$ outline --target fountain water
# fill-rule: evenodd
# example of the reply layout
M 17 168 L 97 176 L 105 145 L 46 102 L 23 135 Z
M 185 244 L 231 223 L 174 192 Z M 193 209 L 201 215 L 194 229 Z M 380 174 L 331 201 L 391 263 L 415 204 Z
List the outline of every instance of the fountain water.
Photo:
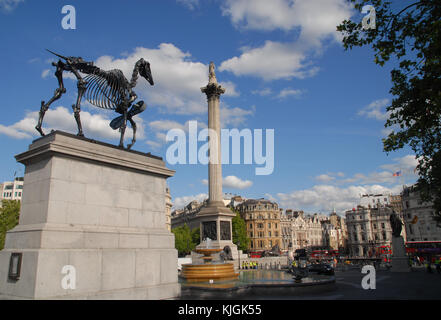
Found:
M 239 274 L 235 272 L 233 263 L 221 263 L 213 262 L 213 258 L 212 254 L 223 250 L 219 248 L 211 248 L 211 240 L 212 239 L 209 238 L 205 239 L 206 244 L 204 248 L 200 248 L 195 250 L 195 252 L 205 255 L 202 258 L 204 262 L 203 264 L 186 264 L 182 265 L 182 271 L 181 276 L 190 282 L 202 282 L 209 281 L 211 284 L 215 281 L 229 280 L 233 280 L 238 278 Z

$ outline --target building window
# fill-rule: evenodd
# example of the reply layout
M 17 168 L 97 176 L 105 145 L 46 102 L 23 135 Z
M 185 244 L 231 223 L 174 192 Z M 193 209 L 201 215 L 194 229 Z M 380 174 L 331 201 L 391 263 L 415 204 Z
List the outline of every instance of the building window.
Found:
M 385 229 L 385 224 L 383 223 L 381 223 L 381 228 L 384 229 Z
M 271 227 L 271 223 L 268 223 L 268 227 L 270 230 Z
M 253 226 L 251 222 L 249 225 L 250 230 L 251 229 L 252 229 Z
M 377 225 L 375 224 L 373 224 L 373 228 L 376 230 L 377 229 Z
M 271 231 L 268 231 L 268 236 L 271 237 Z

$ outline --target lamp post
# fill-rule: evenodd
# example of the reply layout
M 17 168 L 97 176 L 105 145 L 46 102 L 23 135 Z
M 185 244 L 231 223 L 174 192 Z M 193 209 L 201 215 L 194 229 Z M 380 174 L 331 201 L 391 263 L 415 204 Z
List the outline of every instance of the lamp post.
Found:
M 237 241 L 238 253 L 238 267 L 239 271 L 241 269 L 240 260 L 240 250 L 239 252 L 240 248 L 240 240 Z

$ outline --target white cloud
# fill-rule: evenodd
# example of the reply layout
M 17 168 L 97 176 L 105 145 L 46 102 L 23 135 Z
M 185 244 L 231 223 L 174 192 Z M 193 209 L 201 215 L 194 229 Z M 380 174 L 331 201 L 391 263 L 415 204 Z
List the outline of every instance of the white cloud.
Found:
M 24 2 L 24 0 L 0 0 L 0 9 L 5 12 L 12 12 L 20 3 Z
M 178 197 L 172 200 L 173 204 L 173 209 L 179 209 L 184 207 L 189 203 L 192 201 L 197 200 L 198 202 L 202 202 L 209 197 L 208 196 L 206 193 L 199 193 L 201 194 L 186 196 Z
M 253 116 L 255 112 L 255 106 L 253 106 L 248 110 L 236 107 L 229 107 L 222 104 L 220 111 L 220 117 L 221 127 L 224 128 L 228 126 L 238 127 L 241 124 L 245 123 L 249 117 Z
M 229 16 L 233 25 L 239 28 L 270 31 L 278 29 L 288 31 L 300 28 L 304 38 L 321 38 L 332 34 L 335 38 L 339 38 L 335 27 L 346 18 L 350 17 L 351 9 L 349 4 L 343 0 L 279 0 L 226 0 L 222 6 L 222 11 L 224 15 Z
M 272 94 L 272 90 L 269 88 L 265 88 L 261 90 L 254 90 L 253 89 L 252 94 L 257 95 L 263 96 L 267 96 Z
M 392 171 L 392 172 L 396 172 L 401 170 L 403 174 L 414 174 L 414 170 L 415 168 L 418 164 L 418 159 L 413 155 L 406 155 L 406 156 L 399 158 L 395 158 L 393 159 L 394 163 L 380 166 L 381 168 Z
M 193 10 L 197 7 L 199 6 L 199 0 L 176 0 L 178 4 L 179 3 L 180 3 L 187 7 L 188 9 Z
M 297 89 L 286 88 L 281 90 L 277 97 L 281 99 L 285 98 L 289 96 L 298 96 L 302 94 L 303 92 L 302 90 L 298 89 Z
M 190 120 L 182 124 L 176 121 L 170 120 L 157 120 L 149 123 L 148 124 L 149 129 L 154 133 L 155 139 L 149 139 L 146 143 L 152 147 L 156 150 L 161 149 L 159 148 L 166 144 L 166 136 L 168 131 L 174 129 L 179 129 L 188 132 L 189 128 L 189 122 Z M 204 122 L 198 121 L 198 130 L 201 130 L 201 128 L 206 128 L 207 126 Z
M 223 178 L 223 187 L 227 188 L 238 189 L 245 189 L 251 187 L 253 183 L 249 180 L 242 180 L 239 178 L 235 176 L 228 176 Z
M 296 43 L 281 43 L 267 40 L 263 47 L 253 48 L 242 48 L 242 54 L 238 57 L 234 57 L 222 62 L 219 68 L 220 71 L 229 71 L 238 76 L 249 75 L 262 78 L 267 81 L 279 79 L 289 79 L 294 77 L 301 79 L 315 75 L 318 71 L 318 68 L 314 67 L 309 68 L 311 63 L 308 60 L 306 52 L 307 48 Z
M 353 11 L 350 4 L 344 0 L 274 0 L 270 1 L 264 0 L 226 0 L 221 7 L 223 14 L 230 17 L 232 24 L 238 28 L 269 31 L 276 30 L 292 31 L 299 35 L 297 40 L 285 43 L 268 41 L 261 47 L 253 48 L 244 47 L 240 56 L 223 61 L 219 69 L 233 72 L 236 76 L 249 75 L 259 77 L 267 80 L 299 78 L 301 79 L 315 75 L 318 71 L 317 67 L 313 66 L 310 57 L 322 54 L 323 44 L 326 39 L 341 41 L 341 36 L 336 30 L 336 26 L 346 19 L 350 17 Z
M 80 114 L 83 131 L 86 137 L 91 138 L 100 138 L 117 140 L 120 136 L 120 131 L 111 129 L 109 125 L 112 118 L 108 118 L 101 114 L 92 114 L 83 110 Z M 60 106 L 54 109 L 49 109 L 46 113 L 43 122 L 43 129 L 45 133 L 55 130 L 60 130 L 76 134 L 77 132 L 77 126 L 73 114 L 65 107 Z M 38 137 L 39 135 L 35 128 L 37 124 L 39 115 L 38 111 L 26 113 L 25 118 L 9 126 L 0 125 L 0 132 L 11 137 L 18 139 L 28 139 L 32 137 Z M 137 136 L 140 140 L 144 138 L 144 127 L 142 119 L 135 115 L 134 119 L 137 124 Z M 127 126 L 125 138 L 132 139 L 132 129 Z M 119 116 L 116 114 L 112 113 L 112 116 Z
M 331 183 L 339 185 L 350 184 L 386 184 L 392 185 L 397 183 L 400 179 L 392 174 L 401 170 L 402 176 L 406 180 L 410 180 L 417 177 L 414 170 L 418 163 L 418 162 L 414 155 L 407 155 L 402 157 L 393 159 L 392 163 L 381 165 L 379 166 L 378 170 L 366 174 L 364 173 L 357 173 L 350 177 L 344 178 L 345 174 L 342 172 L 321 174 L 315 177 L 315 180 L 324 183 Z
M 146 103 L 149 105 L 163 108 L 167 113 L 184 114 L 201 114 L 206 112 L 207 108 L 206 96 L 199 89 L 208 83 L 208 65 L 198 62 L 192 61 L 190 53 L 182 51 L 174 45 L 170 43 L 161 43 L 158 48 L 154 49 L 139 47 L 125 57 L 120 59 L 116 59 L 109 56 L 103 56 L 97 59 L 95 64 L 104 70 L 117 69 L 122 70 L 125 76 L 130 79 L 135 63 L 141 57 L 150 62 L 153 78 L 156 85 L 150 86 L 144 79 L 139 78 L 136 91 L 141 99 L 145 98 Z M 238 96 L 234 82 L 228 81 L 223 83 L 227 90 L 226 95 L 233 96 Z
M 169 120 L 156 120 L 158 121 L 153 121 L 149 123 L 149 126 L 155 131 L 168 131 L 172 129 L 180 129 L 186 131 L 187 131 L 188 126 L 179 123 L 175 121 Z
M 380 99 L 374 101 L 367 106 L 362 109 L 358 112 L 358 115 L 382 121 L 386 120 L 389 118 L 390 112 L 388 112 L 384 111 L 385 107 L 389 105 L 390 101 L 389 99 Z
M 240 96 L 240 93 L 236 90 L 236 86 L 233 82 L 229 81 L 225 81 L 227 82 L 219 82 L 219 83 L 225 90 L 225 91 L 224 95 L 227 96 L 236 97 Z
M 399 184 L 389 188 L 379 185 L 368 185 L 360 186 L 354 185 L 343 188 L 330 185 L 316 185 L 309 189 L 300 190 L 296 190 L 289 193 L 277 193 L 281 207 L 315 211 L 326 211 L 330 212 L 334 208 L 339 212 L 343 212 L 350 209 L 359 204 L 361 194 L 375 194 L 386 193 L 399 194 L 402 188 Z
M 334 178 L 336 177 L 333 177 L 327 174 L 323 174 L 321 175 L 320 175 L 316 177 L 315 176 L 315 180 L 319 181 L 320 182 L 328 182 L 336 179 Z
M 49 69 L 45 69 L 44 71 L 43 69 L 41 76 L 43 79 L 48 77 L 50 73 L 51 70 Z
M 245 189 L 251 187 L 253 184 L 253 182 L 249 180 L 243 180 L 235 176 L 227 176 L 223 178 L 223 188 L 241 189 Z M 207 179 L 203 179 L 202 181 L 201 179 L 202 184 L 207 185 L 208 185 L 208 181 Z
M 161 148 L 163 144 L 153 140 L 147 140 L 146 143 L 148 145 L 153 149 L 156 151 L 157 151 Z

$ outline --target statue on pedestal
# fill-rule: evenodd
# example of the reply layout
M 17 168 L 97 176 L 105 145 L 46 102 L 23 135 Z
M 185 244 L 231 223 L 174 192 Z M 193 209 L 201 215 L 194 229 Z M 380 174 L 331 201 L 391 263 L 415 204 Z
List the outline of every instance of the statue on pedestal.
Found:
M 392 230 L 392 235 L 395 237 L 400 237 L 401 235 L 402 226 L 403 224 L 400 218 L 396 213 L 394 210 L 393 212 L 390 216 L 390 222 Z
M 66 91 L 63 82 L 62 71 L 67 71 L 73 73 L 77 80 L 78 93 L 76 103 L 72 107 L 74 112 L 74 116 L 78 127 L 78 136 L 84 136 L 80 119 L 81 103 L 83 96 L 93 105 L 101 108 L 114 110 L 121 115 L 111 121 L 110 125 L 113 130 L 119 129 L 121 134 L 119 147 L 124 147 L 124 137 L 127 120 L 131 123 L 133 131 L 132 143 L 127 146 L 129 150 L 136 141 L 136 124 L 132 118 L 146 109 L 146 105 L 143 100 L 131 105 L 138 98 L 133 89 L 136 85 L 139 74 L 143 77 L 153 86 L 154 82 L 151 74 L 150 63 L 142 58 L 137 61 L 134 68 L 130 83 L 125 77 L 121 70 L 116 69 L 108 71 L 105 71 L 84 60 L 80 57 L 67 57 L 60 55 L 48 50 L 48 51 L 62 59 L 57 62 L 52 64 L 56 69 L 55 75 L 58 81 L 59 86 L 56 90 L 52 98 L 47 102 L 41 101 L 38 124 L 35 128 L 43 136 L 45 135 L 42 129 L 42 124 L 45 113 L 53 102 L 59 99 Z M 83 78 L 81 73 L 87 75 Z

